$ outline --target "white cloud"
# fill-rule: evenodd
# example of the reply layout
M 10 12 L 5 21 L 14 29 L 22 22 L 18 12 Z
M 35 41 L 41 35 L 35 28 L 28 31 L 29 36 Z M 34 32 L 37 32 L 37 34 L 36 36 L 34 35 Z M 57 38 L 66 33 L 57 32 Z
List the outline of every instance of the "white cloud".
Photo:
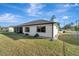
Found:
M 69 9 L 59 9 L 54 12 L 58 13 L 65 12 Z
M 34 4 L 30 4 L 30 6 L 27 10 L 29 16 L 36 16 L 40 14 L 42 14 L 41 10 L 45 5 L 37 3 L 32 3 Z
M 69 16 L 63 16 L 62 19 L 69 19 Z
M 17 22 L 17 18 L 21 17 L 20 16 L 8 13 L 7 13 L 0 15 L 0 22 Z
M 68 11 L 68 9 L 65 9 L 61 8 L 63 9 L 59 9 L 52 11 L 54 10 L 49 11 L 43 14 L 49 16 L 50 16 L 63 13 Z
M 79 6 L 79 4 L 77 3 L 74 4 L 75 6 Z
M 69 7 L 71 5 L 69 4 L 65 4 L 64 7 Z
M 79 4 L 78 3 L 70 4 L 72 3 L 69 4 L 65 4 L 64 7 L 72 7 L 79 6 Z

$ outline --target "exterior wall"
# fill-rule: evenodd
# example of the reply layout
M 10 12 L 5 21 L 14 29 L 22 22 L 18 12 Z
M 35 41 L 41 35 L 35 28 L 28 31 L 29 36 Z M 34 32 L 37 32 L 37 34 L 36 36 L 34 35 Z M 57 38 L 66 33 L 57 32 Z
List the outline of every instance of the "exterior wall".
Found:
M 30 32 L 25 32 L 25 27 L 27 26 L 23 26 L 23 32 L 24 34 L 28 33 L 29 35 L 33 36 L 37 33 L 41 36 L 46 37 L 52 37 L 52 25 L 50 24 L 46 24 L 44 25 L 40 25 L 29 26 L 30 28 Z M 37 32 L 37 27 L 38 26 L 46 26 L 46 32 L 42 33 L 44 32 Z
M 55 23 L 53 26 L 53 37 L 55 40 L 58 39 L 58 34 L 59 36 L 58 31 L 59 31 L 58 26 L 57 27 Z
M 53 37 L 53 40 L 54 39 L 58 39 L 58 25 L 57 27 L 54 23 L 53 26 L 53 30 L 52 28 L 52 24 L 46 24 L 44 25 L 38 25 L 28 26 L 23 26 L 23 33 L 26 34 L 26 33 L 32 36 L 33 36 L 37 33 L 41 36 L 46 37 Z M 37 32 L 37 27 L 38 26 L 45 26 L 46 28 L 46 32 L 42 33 L 44 32 Z M 30 32 L 25 32 L 25 27 L 29 27 L 30 28 Z M 51 35 L 53 34 L 53 36 Z M 52 32 L 53 32 L 53 33 L 52 33 Z
M 9 27 L 9 32 L 14 32 L 14 27 Z
M 18 33 L 22 33 L 23 32 L 22 27 L 14 27 L 14 32 Z

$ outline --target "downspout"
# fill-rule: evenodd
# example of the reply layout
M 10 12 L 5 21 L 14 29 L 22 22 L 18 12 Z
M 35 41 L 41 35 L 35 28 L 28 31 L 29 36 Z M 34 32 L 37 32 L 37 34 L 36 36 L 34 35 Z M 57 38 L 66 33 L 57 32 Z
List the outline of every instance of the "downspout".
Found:
M 53 23 L 51 23 L 52 25 L 52 36 L 51 41 L 53 41 Z

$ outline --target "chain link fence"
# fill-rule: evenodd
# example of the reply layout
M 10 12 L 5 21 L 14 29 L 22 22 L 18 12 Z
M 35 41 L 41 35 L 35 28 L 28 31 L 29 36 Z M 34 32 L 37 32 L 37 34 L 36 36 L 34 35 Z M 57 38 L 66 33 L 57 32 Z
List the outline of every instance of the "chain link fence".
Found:
M 60 31 L 59 39 L 63 41 L 62 42 L 63 46 L 62 44 L 63 50 L 63 54 L 64 56 L 73 55 L 79 55 L 79 20 L 78 20 L 74 23 L 76 24 L 72 24 L 74 25 L 70 28 L 69 27 L 65 29 L 62 31 Z M 73 31 L 72 29 L 73 27 Z

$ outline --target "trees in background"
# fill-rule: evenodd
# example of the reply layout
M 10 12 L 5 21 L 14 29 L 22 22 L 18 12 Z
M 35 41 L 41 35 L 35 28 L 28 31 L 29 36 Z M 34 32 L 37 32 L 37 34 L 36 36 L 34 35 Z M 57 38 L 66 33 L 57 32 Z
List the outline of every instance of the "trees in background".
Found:
M 1 32 L 2 28 L 0 25 L 0 30 Z
M 74 23 L 72 22 L 68 24 L 66 24 L 63 28 L 63 29 L 68 30 L 68 29 L 76 31 L 79 31 L 79 20 L 76 20 Z
M 79 18 L 77 21 L 76 19 L 76 23 L 75 30 L 78 31 L 79 31 Z

